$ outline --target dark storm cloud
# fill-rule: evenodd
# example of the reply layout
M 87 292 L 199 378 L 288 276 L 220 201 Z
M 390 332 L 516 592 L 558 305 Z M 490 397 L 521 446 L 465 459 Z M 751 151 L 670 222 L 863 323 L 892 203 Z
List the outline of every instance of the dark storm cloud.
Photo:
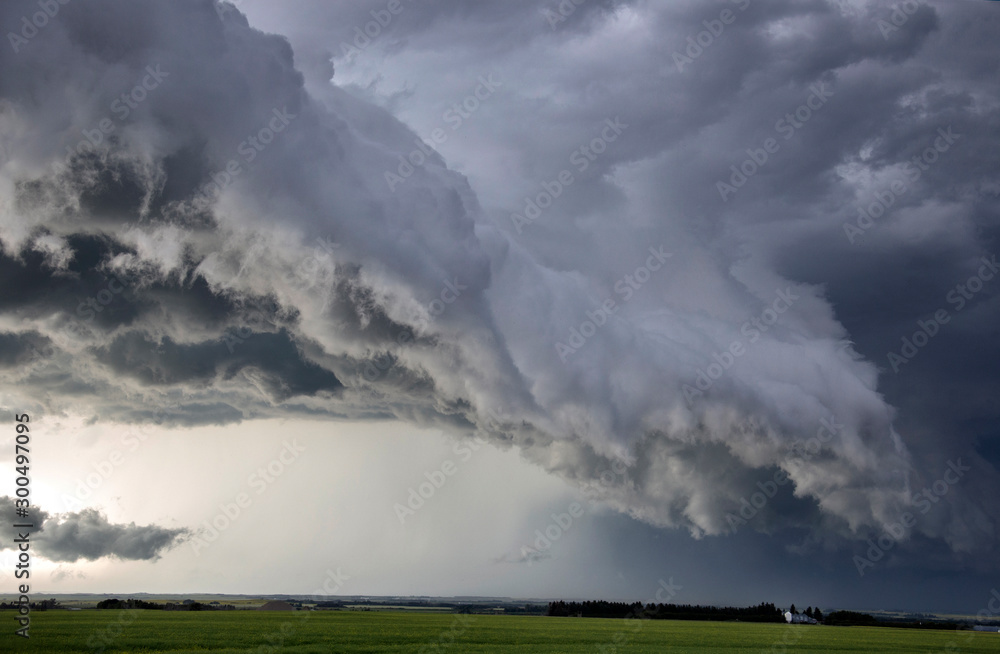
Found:
M 722 248 L 748 241 L 762 260 L 786 277 L 821 285 L 858 350 L 886 372 L 886 356 L 924 318 L 942 306 L 949 287 L 969 277 L 996 241 L 996 113 L 986 98 L 996 98 L 986 34 L 997 18 L 987 3 L 913 6 L 912 14 L 895 15 L 892 3 L 757 2 L 750 3 L 672 3 L 645 13 L 660 33 L 631 57 L 621 51 L 562 68 L 556 42 L 591 32 L 571 29 L 551 37 L 554 44 L 531 51 L 532 67 L 544 68 L 560 96 L 575 101 L 546 116 L 550 103 L 539 103 L 527 114 L 508 104 L 512 119 L 493 128 L 517 146 L 534 179 L 541 179 L 564 164 L 557 159 L 586 139 L 586 128 L 566 129 L 575 116 L 595 117 L 625 111 L 621 99 L 628 98 L 628 114 L 642 139 L 627 141 L 595 163 L 597 177 L 623 162 L 660 156 L 665 162 L 632 182 L 648 183 L 653 206 L 671 207 L 673 215 L 692 216 L 688 229 Z M 949 456 L 981 454 L 965 498 L 993 517 L 973 520 L 982 545 L 994 540 L 989 526 L 998 513 L 989 499 L 996 493 L 996 398 L 995 302 L 956 318 L 956 322 L 981 321 L 986 330 L 944 332 L 899 375 L 881 375 L 879 386 L 900 409 L 896 421 L 919 466 L 912 485 L 931 482 Z M 951 229 L 948 214 L 939 210 L 937 220 L 952 236 L 913 239 L 914 225 L 879 237 L 890 217 L 851 244 L 843 228 L 882 186 L 874 181 L 862 192 L 837 167 L 864 158 L 863 167 L 876 171 L 921 154 L 948 125 L 963 139 L 896 202 L 896 212 L 950 202 L 969 216 Z M 523 40 L 545 40 L 545 30 L 526 13 L 512 6 L 506 17 L 487 22 L 471 16 L 421 32 L 403 17 L 385 32 L 390 41 L 398 31 L 407 33 L 405 52 L 425 54 L 443 48 L 451 59 L 468 62 L 468 68 L 516 66 Z M 573 249 L 594 261 L 609 257 L 579 236 L 579 215 L 624 213 L 618 189 L 596 179 L 563 199 L 566 211 L 550 211 L 527 245 L 567 269 L 578 265 Z M 730 203 L 720 203 L 715 183 L 773 132 L 776 119 L 803 103 L 815 82 L 826 82 L 836 95 Z M 677 71 L 672 57 L 726 7 L 738 17 L 694 62 Z M 497 22 L 519 25 L 504 35 L 520 45 L 504 50 L 487 36 Z M 733 494 L 718 505 L 736 506 L 740 488 L 752 490 L 766 474 L 732 485 Z M 778 512 L 786 522 L 819 520 L 784 506 Z M 554 226 L 563 216 L 574 221 L 571 230 Z M 337 65 L 349 71 L 354 62 L 340 55 Z M 573 248 L 546 249 L 547 243 L 573 243 Z M 932 530 L 939 534 L 967 532 L 960 528 Z M 292 35 L 298 26 L 293 18 L 287 28 Z
M 96 360 L 119 374 L 133 376 L 146 385 L 175 385 L 193 382 L 207 384 L 218 378 L 230 379 L 250 366 L 264 374 L 263 382 L 273 396 L 280 399 L 302 394 L 313 395 L 320 391 L 333 391 L 343 386 L 332 373 L 316 365 L 302 360 L 287 332 L 282 331 L 276 334 L 249 334 L 244 338 L 236 337 L 231 341 L 220 340 L 195 344 L 179 344 L 167 337 L 156 343 L 137 333 L 128 333 L 117 337 L 107 346 L 96 353 Z
M 34 525 L 32 529 L 16 528 L 6 520 L 0 530 L 0 539 L 3 549 L 17 549 L 16 539 L 25 533 L 29 534 L 30 548 L 39 555 L 49 560 L 74 562 L 81 559 L 94 560 L 105 557 L 111 557 L 126 560 L 153 560 L 182 542 L 187 533 L 185 529 L 169 529 L 153 525 L 141 526 L 131 523 L 127 525 L 110 523 L 104 515 L 94 509 L 86 509 L 77 513 L 69 513 L 54 515 L 33 507 L 29 523 Z M 0 497 L 0 507 L 7 515 L 14 515 L 15 507 L 14 497 Z
M 771 225 L 757 238 L 757 248 L 784 276 L 822 285 L 860 353 L 880 367 L 880 389 L 898 410 L 896 424 L 914 458 L 916 471 L 911 481 L 915 490 L 935 481 L 948 461 L 961 456 L 974 468 L 960 489 L 970 505 L 954 510 L 965 517 L 954 522 L 939 512 L 920 519 L 924 529 L 963 549 L 971 539 L 995 549 L 996 494 L 998 459 L 987 443 L 994 442 L 998 418 L 997 394 L 997 287 L 987 280 L 972 282 L 982 289 L 973 297 L 963 298 L 959 288 L 984 271 L 997 250 L 997 120 L 995 89 L 983 74 L 980 48 L 959 43 L 953 35 L 979 31 L 997 17 L 982 2 L 923 6 L 900 31 L 890 33 L 889 46 L 908 38 L 921 40 L 904 58 L 891 57 L 892 68 L 865 63 L 851 78 L 843 74 L 829 107 L 800 130 L 808 151 L 787 160 L 774 161 L 731 200 L 733 221 L 763 220 Z M 893 361 L 920 330 L 921 320 L 935 335 L 906 362 Z M 929 320 L 942 309 L 949 323 L 937 329 Z M 890 8 L 871 4 L 868 17 L 887 16 Z M 837 172 L 822 178 L 817 172 Z
M 52 353 L 51 341 L 37 332 L 29 332 L 24 334 L 12 333 L 0 333 L 0 367 L 10 368 L 31 363 Z
M 6 157 L 0 180 L 15 202 L 3 207 L 3 312 L 52 342 L 53 356 L 6 377 L 51 407 L 55 388 L 80 411 L 107 419 L 144 419 L 129 397 L 160 405 L 182 396 L 193 417 L 172 410 L 171 424 L 270 415 L 387 416 L 490 436 L 619 510 L 654 525 L 684 527 L 696 536 L 730 532 L 729 514 L 780 470 L 791 479 L 745 530 L 815 529 L 818 546 L 847 547 L 893 524 L 952 458 L 963 455 L 973 468 L 966 480 L 913 529 L 912 556 L 938 548 L 983 554 L 996 550 L 997 493 L 995 376 L 980 353 L 995 350 L 996 292 L 988 288 L 897 375 L 887 370 L 886 354 L 996 247 L 998 97 L 988 66 L 990 3 L 923 4 L 884 37 L 878 23 L 893 12 L 886 3 L 805 1 L 584 3 L 554 26 L 539 3 L 408 3 L 355 58 L 341 49 L 384 3 L 304 3 L 289 41 L 253 30 L 241 14 L 204 0 L 100 2 L 64 6 L 52 24 L 20 48 L 0 51 L 0 116 Z M 443 111 L 491 69 L 505 85 L 461 128 L 486 173 L 472 185 L 433 153 L 395 190 L 384 182 L 419 137 L 387 112 L 322 81 L 332 73 L 323 53 L 332 53 L 338 77 L 390 59 L 437 62 L 451 72 L 430 103 Z M 844 228 L 950 128 L 960 136 L 893 201 L 893 211 L 852 242 Z M 169 75 L 122 121 L 109 108 L 156 64 Z M 575 180 L 526 228 L 510 220 L 566 169 Z M 380 78 L 357 92 L 400 111 L 426 95 L 425 83 L 381 90 Z M 51 166 L 110 115 L 112 133 L 61 168 Z M 687 49 L 725 9 L 734 17 L 708 45 Z M 608 487 L 596 482 L 613 461 L 629 465 L 629 481 Z M 0 25 L 16 24 L 32 4 L 12 1 L 0 9 Z M 99 301 L 87 331 L 69 331 L 89 297 Z M 811 438 L 819 445 L 810 458 L 796 453 Z M 105 287 L 114 275 L 122 279 L 120 295 Z M 612 142 L 607 123 L 623 126 Z M 831 419 L 838 427 L 816 440 Z

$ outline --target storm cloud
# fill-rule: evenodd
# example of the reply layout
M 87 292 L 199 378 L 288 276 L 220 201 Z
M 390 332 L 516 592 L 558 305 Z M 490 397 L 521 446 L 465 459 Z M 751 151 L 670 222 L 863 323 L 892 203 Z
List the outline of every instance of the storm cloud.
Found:
M 67 5 L 32 38 L 0 50 L 0 260 L 1 376 L 19 404 L 125 422 L 168 404 L 174 424 L 300 415 L 353 419 L 388 417 L 488 437 L 636 519 L 700 536 L 729 534 L 742 502 L 780 471 L 790 480 L 748 528 L 808 530 L 823 545 L 849 548 L 895 524 L 958 456 L 972 469 L 907 536 L 914 554 L 943 545 L 958 561 L 971 554 L 985 567 L 997 545 L 997 292 L 989 282 L 1000 198 L 997 92 L 988 3 L 921 4 L 897 26 L 889 4 L 841 1 L 587 3 L 555 22 L 534 3 L 404 3 L 404 11 L 362 50 L 354 40 L 380 3 L 302 3 L 302 11 L 330 33 L 289 24 L 287 38 L 255 30 L 237 8 L 204 0 L 97 0 Z M 461 102 L 494 70 L 499 84 L 465 120 L 476 159 L 451 164 L 399 119 L 426 90 L 365 72 L 403 53 L 415 61 L 462 60 L 463 83 L 431 92 Z M 16 25 L 36 4 L 17 0 L 0 8 L 0 25 Z M 599 483 L 601 472 L 620 461 L 630 472 L 614 487 Z M 979 274 L 978 290 L 959 307 L 950 293 Z M 74 524 L 100 524 L 98 516 L 80 514 Z M 26 343 L 42 354 L 25 361 Z M 488 34 L 510 35 L 501 48 Z
M 9 520 L 0 529 L 0 541 L 5 549 L 18 549 L 17 539 L 28 533 L 29 550 L 51 561 L 64 562 L 74 562 L 81 559 L 92 560 L 108 557 L 126 560 L 156 560 L 164 552 L 180 544 L 188 533 L 186 529 L 170 529 L 154 525 L 141 526 L 131 523 L 126 525 L 110 523 L 105 515 L 94 509 L 85 509 L 81 511 L 54 515 L 35 507 L 31 511 L 30 524 L 34 525 L 30 529 L 14 527 Z M 13 497 L 0 497 L 0 508 L 8 515 L 15 515 L 15 502 Z

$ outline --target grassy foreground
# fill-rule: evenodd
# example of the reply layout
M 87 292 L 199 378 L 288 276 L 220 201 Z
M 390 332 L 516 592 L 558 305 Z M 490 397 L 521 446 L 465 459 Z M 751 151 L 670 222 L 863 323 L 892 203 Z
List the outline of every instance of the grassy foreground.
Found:
M 185 612 L 89 610 L 77 612 L 53 611 L 32 613 L 31 640 L 14 637 L 14 612 L 0 611 L 0 652 L 103 652 L 125 654 L 169 652 L 174 654 L 207 652 L 308 654 L 353 653 L 505 653 L 544 654 L 589 652 L 648 654 L 664 652 L 944 652 L 1000 652 L 1000 634 L 877 628 L 766 624 L 594 619 L 477 615 L 467 616 L 396 612 Z

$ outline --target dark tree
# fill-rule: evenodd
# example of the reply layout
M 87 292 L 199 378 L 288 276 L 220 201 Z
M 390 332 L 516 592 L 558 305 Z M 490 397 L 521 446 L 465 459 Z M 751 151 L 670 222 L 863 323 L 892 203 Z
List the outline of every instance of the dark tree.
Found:
M 799 613 L 798 612 L 794 604 L 792 604 L 790 608 L 790 612 L 794 615 Z
M 813 618 L 813 610 L 811 606 L 809 606 L 804 613 L 807 617 L 812 618 Z
M 722 621 L 737 620 L 745 622 L 784 622 L 783 614 L 771 602 L 745 608 L 665 604 L 650 604 L 598 601 L 576 602 L 554 601 L 549 604 L 548 616 L 572 616 L 604 618 L 627 618 L 689 620 L 718 620 Z
M 813 617 L 818 621 L 822 621 L 823 619 L 823 615 L 820 609 L 816 608 L 814 611 L 814 613 Z
M 826 618 L 825 623 L 831 625 L 867 625 L 874 626 L 879 623 L 872 615 L 848 611 L 835 611 Z

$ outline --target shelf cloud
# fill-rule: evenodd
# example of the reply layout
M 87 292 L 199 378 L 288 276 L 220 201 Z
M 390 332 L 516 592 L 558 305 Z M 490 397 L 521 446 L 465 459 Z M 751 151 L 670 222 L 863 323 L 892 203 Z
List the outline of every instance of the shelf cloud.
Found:
M 578 108 L 558 118 L 546 102 L 538 109 L 539 143 L 524 145 L 529 184 L 478 189 L 381 102 L 340 86 L 330 59 L 300 56 L 288 39 L 254 29 L 238 8 L 205 0 L 93 0 L 59 5 L 58 15 L 0 50 L 0 380 L 21 403 L 42 412 L 73 411 L 106 421 L 141 422 L 159 408 L 168 425 L 216 424 L 276 416 L 322 416 L 338 420 L 395 419 L 488 438 L 641 522 L 686 529 L 697 538 L 755 530 L 808 529 L 820 543 L 860 542 L 893 528 L 907 511 L 919 516 L 905 540 L 942 544 L 956 557 L 996 550 L 996 460 L 974 445 L 986 436 L 952 437 L 920 411 L 955 393 L 954 419 L 992 402 L 998 387 L 981 362 L 996 355 L 997 294 L 985 276 L 994 273 L 998 199 L 996 72 L 983 53 L 942 35 L 977 32 L 975 2 L 942 8 L 921 4 L 902 27 L 881 34 L 884 7 L 852 2 L 670 3 L 589 3 L 556 21 L 518 3 L 458 9 L 457 3 L 406 4 L 395 31 L 368 47 L 426 49 L 433 20 L 483 31 L 490 22 L 527 20 L 523 46 L 533 55 L 564 56 L 570 38 L 593 68 L 593 79 L 565 79 L 566 101 Z M 38 545 L 52 559 L 153 558 L 184 535 L 175 529 L 113 525 L 94 511 L 48 520 Z M 457 39 L 484 72 L 469 79 L 467 121 L 548 90 L 510 82 L 520 55 L 504 52 L 491 79 L 483 46 Z M 969 469 L 932 514 L 923 517 L 915 504 L 959 456 Z M 913 344 L 961 335 L 981 342 L 983 350 L 957 345 L 950 358 Z M 18 25 L 38 4 L 17 0 L 0 7 L 0 25 Z M 980 290 L 960 310 L 947 291 L 981 272 Z M 628 471 L 610 486 L 600 476 L 614 464 Z M 894 205 L 894 219 L 877 219 L 878 204 Z M 747 52 L 723 68 L 710 58 Z M 918 300 L 900 289 L 927 283 Z

